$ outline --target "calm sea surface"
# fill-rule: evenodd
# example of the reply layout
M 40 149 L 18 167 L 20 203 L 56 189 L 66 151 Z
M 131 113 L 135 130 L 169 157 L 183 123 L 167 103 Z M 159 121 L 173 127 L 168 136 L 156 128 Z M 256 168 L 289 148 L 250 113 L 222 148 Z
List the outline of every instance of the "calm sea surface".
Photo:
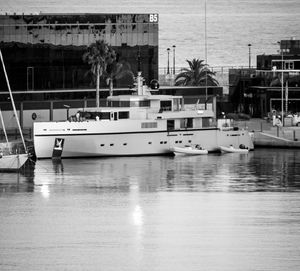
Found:
M 252 44 L 251 51 L 252 65 L 256 65 L 256 54 L 276 54 L 279 48 L 277 41 L 294 37 L 300 40 L 300 7 L 299 0 L 207 0 L 207 32 L 208 54 L 208 64 L 212 66 L 248 66 L 248 43 Z M 167 66 L 167 48 L 176 45 L 176 66 L 186 66 L 186 59 L 198 58 L 205 59 L 205 44 L 204 40 L 205 34 L 205 0 L 87 0 L 83 1 L 75 0 L 9 0 L 0 0 L 0 13 L 10 12 L 25 13 L 41 12 L 46 13 L 159 13 L 159 64 L 161 68 Z M 173 57 L 172 50 L 169 57 Z
M 63 159 L 61 163 L 54 163 L 50 160 L 38 160 L 34 167 L 22 175 L 0 173 L 0 270 L 126 270 L 130 271 L 149 270 L 273 270 L 300 270 L 300 150 L 289 150 L 258 149 L 248 154 L 210 154 L 206 156 L 184 157 L 155 156 L 151 157 L 132 157 L 89 159 Z

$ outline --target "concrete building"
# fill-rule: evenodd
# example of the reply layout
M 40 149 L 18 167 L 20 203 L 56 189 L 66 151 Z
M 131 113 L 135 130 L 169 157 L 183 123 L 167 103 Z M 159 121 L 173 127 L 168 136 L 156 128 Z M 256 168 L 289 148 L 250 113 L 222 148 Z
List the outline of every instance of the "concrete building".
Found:
M 230 97 L 231 101 L 235 106 L 235 110 L 240 112 L 247 113 L 255 117 L 266 117 L 273 109 L 280 113 L 283 108 L 284 114 L 300 112 L 300 40 L 291 39 L 279 41 L 280 49 L 278 54 L 266 55 L 257 55 L 257 65 L 256 69 L 234 69 L 230 70 L 229 85 L 230 83 Z

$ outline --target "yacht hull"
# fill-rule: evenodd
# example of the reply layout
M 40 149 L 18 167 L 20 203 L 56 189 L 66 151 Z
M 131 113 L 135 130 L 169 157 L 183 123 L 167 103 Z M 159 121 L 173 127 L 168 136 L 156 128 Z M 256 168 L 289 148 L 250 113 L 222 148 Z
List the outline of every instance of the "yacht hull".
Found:
M 77 123 L 61 122 L 52 123 L 34 123 L 34 141 L 35 153 L 37 158 L 51 158 L 57 140 L 64 139 L 64 144 L 61 156 L 62 158 L 114 156 L 127 156 L 171 154 L 171 147 L 183 147 L 189 144 L 199 144 L 204 148 L 210 152 L 219 150 L 219 145 L 229 145 L 238 146 L 242 144 L 253 150 L 253 143 L 247 131 L 240 130 L 238 131 L 225 131 L 215 128 L 192 129 L 176 130 L 169 131 L 161 129 L 159 124 L 156 129 L 139 130 L 130 125 L 125 125 L 122 127 L 105 127 L 99 122 L 82 122 L 79 129 Z

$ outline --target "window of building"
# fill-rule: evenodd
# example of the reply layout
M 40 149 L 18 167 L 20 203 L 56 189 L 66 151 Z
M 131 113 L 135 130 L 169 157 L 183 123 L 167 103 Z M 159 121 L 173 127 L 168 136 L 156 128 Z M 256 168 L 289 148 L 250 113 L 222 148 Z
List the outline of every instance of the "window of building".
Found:
M 285 61 L 285 69 L 294 69 L 294 61 Z

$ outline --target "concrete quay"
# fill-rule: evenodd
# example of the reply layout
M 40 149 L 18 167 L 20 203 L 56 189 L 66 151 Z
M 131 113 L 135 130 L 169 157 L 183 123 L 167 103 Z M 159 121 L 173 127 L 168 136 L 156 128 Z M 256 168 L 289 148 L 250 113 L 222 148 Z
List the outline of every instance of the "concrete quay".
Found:
M 267 121 L 263 119 L 251 119 L 246 121 L 235 121 L 234 125 L 240 128 L 247 128 L 252 134 L 253 139 L 254 147 L 291 148 L 300 148 L 300 127 L 294 126 L 284 126 L 282 127 L 272 126 L 272 123 Z

